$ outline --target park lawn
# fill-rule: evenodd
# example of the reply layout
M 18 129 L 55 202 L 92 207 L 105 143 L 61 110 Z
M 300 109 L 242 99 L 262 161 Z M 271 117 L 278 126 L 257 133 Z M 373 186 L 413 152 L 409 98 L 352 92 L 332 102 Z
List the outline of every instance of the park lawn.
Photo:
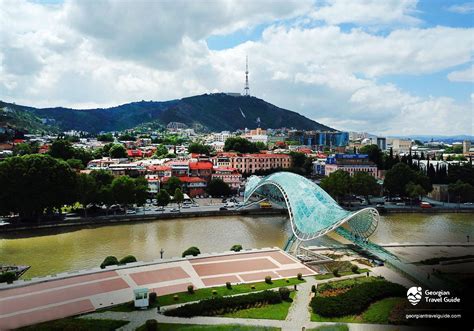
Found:
M 318 314 L 311 312 L 311 321 L 314 322 L 331 322 L 352 323 L 361 323 L 363 322 L 361 317 L 357 315 L 352 315 L 337 317 L 323 317 Z
M 323 325 L 315 328 L 307 329 L 307 331 L 348 331 L 349 329 L 349 327 L 345 324 L 337 324 L 335 325 Z
M 281 328 L 270 327 L 254 326 L 247 326 L 235 324 L 213 325 L 206 325 L 184 324 L 158 323 L 158 330 L 163 331 L 173 331 L 177 330 L 192 331 L 255 331 L 280 331 Z M 147 331 L 145 324 L 136 329 L 136 331 Z
M 118 320 L 98 319 L 65 318 L 57 320 L 34 325 L 18 329 L 18 330 L 29 331 L 60 331 L 64 330 L 87 331 L 101 331 L 103 330 L 108 331 L 112 331 L 117 329 L 129 323 L 129 321 Z
M 315 275 L 315 279 L 318 280 L 322 280 L 336 278 L 339 278 L 333 275 L 335 274 L 331 273 L 326 273 L 328 274 L 323 274 Z M 364 268 L 362 269 L 359 269 L 358 272 L 354 273 L 352 271 L 340 272 L 340 276 L 344 276 L 356 274 L 363 274 L 371 270 Z
M 381 324 L 387 324 L 391 312 L 397 304 L 405 301 L 406 299 L 398 297 L 393 297 L 389 298 L 385 298 L 370 305 L 368 309 L 362 314 L 362 318 L 364 322 L 368 323 Z
M 170 294 L 158 297 L 157 300 L 158 305 L 164 306 L 206 299 L 218 296 L 225 296 L 261 291 L 273 288 L 298 284 L 305 282 L 304 280 L 299 280 L 296 278 L 273 280 L 271 284 L 263 282 L 248 284 L 244 284 L 232 285 L 232 289 L 227 289 L 226 286 L 199 289 L 195 290 L 195 294 L 190 294 L 187 292 L 183 292 L 174 294 Z M 174 300 L 174 295 L 178 295 L 178 299 Z M 218 292 L 215 295 L 211 292 L 214 290 Z M 254 284 L 255 289 L 250 288 Z
M 289 309 L 292 304 L 292 300 L 284 301 L 279 304 L 274 304 L 266 305 L 262 307 L 258 307 L 240 310 L 232 313 L 225 314 L 220 316 L 224 317 L 237 318 L 263 319 L 281 320 L 285 320 Z M 290 294 L 290 298 L 293 299 L 295 295 L 294 290 Z

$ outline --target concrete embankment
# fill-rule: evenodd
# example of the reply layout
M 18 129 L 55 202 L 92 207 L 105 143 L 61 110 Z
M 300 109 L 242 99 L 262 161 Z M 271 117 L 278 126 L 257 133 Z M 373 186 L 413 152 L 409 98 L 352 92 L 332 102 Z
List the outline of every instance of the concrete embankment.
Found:
M 218 210 L 212 211 L 200 211 L 176 213 L 161 213 L 146 215 L 123 215 L 105 216 L 84 218 L 72 219 L 57 222 L 33 223 L 14 223 L 0 227 L 0 233 L 3 233 L 15 231 L 28 231 L 38 229 L 46 229 L 68 227 L 77 227 L 95 225 L 106 225 L 127 223 L 134 222 L 146 222 L 160 220 L 170 220 L 184 218 L 228 216 L 235 216 L 239 215 L 246 216 L 257 216 L 288 215 L 285 209 L 251 209 L 249 210 L 230 210 L 222 211 Z

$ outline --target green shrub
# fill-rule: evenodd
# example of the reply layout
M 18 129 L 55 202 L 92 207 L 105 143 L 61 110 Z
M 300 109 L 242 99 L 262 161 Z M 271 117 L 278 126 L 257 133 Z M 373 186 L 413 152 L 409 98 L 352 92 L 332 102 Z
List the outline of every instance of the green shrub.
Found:
M 17 279 L 16 274 L 13 272 L 7 272 L 9 271 L 0 274 L 0 283 L 5 282 L 9 284 L 10 284 Z
M 351 271 L 354 273 L 359 273 L 359 267 L 357 265 L 353 265 L 351 268 Z
M 303 280 L 303 278 L 302 273 L 298 273 L 297 275 L 297 279 L 299 280 Z
M 218 294 L 217 290 L 212 290 L 212 295 L 217 295 Z
M 157 293 L 155 292 L 150 292 L 149 295 L 149 302 L 152 304 L 156 302 L 157 297 Z
M 168 316 L 187 317 L 200 316 L 213 316 L 219 314 L 219 315 L 238 310 L 253 307 L 259 304 L 274 304 L 281 303 L 282 301 L 280 294 L 274 291 L 267 290 L 262 292 L 229 297 L 217 297 L 200 301 L 195 303 L 185 305 L 166 311 L 164 314 Z
M 107 266 L 114 265 L 118 265 L 119 263 L 118 259 L 114 256 L 107 256 L 102 263 L 101 262 L 100 268 L 104 269 Z
M 253 290 L 256 288 L 255 285 L 252 284 L 251 287 L 252 291 Z
M 226 288 L 230 290 L 231 288 L 232 290 L 232 286 L 230 282 L 226 282 Z
M 177 301 L 179 300 L 179 295 L 177 294 L 176 293 L 173 297 L 174 300 Z
M 236 252 L 238 252 L 242 250 L 242 245 L 238 244 L 234 245 L 233 245 L 230 250 Z
M 265 279 L 265 283 L 270 284 L 272 284 L 272 280 L 271 276 L 266 276 Z
M 196 256 L 200 254 L 201 253 L 198 247 L 193 246 L 191 247 L 190 247 L 182 253 L 182 257 L 189 256 L 189 255 Z
M 360 314 L 373 302 L 389 297 L 404 297 L 406 294 L 406 289 L 401 285 L 385 281 L 374 281 L 372 282 L 357 283 L 347 291 L 337 296 L 327 296 L 329 297 L 315 296 L 311 302 L 311 306 L 314 312 L 324 317 L 338 317 L 342 316 Z
M 188 285 L 187 287 L 187 291 L 189 294 L 193 294 L 195 293 L 194 288 L 194 286 L 192 285 Z
M 119 261 L 119 264 L 125 264 L 130 263 L 137 262 L 137 259 L 132 255 L 128 255 L 124 257 Z
M 336 277 L 340 277 L 339 271 L 337 268 L 333 270 L 333 275 Z
M 313 293 L 316 293 L 317 289 L 316 290 L 316 285 L 312 285 L 311 290 Z
M 158 329 L 158 323 L 157 321 L 153 319 L 150 319 L 146 321 L 145 326 L 146 330 L 149 331 L 157 331 Z
M 290 290 L 286 287 L 280 287 L 279 290 L 279 292 L 281 299 L 285 301 L 289 300 L 290 296 Z

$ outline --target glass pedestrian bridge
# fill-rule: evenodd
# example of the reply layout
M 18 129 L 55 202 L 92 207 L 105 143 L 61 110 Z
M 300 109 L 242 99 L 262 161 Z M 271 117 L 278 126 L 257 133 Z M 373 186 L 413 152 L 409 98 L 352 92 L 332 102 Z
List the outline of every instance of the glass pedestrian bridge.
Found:
M 339 206 L 333 198 L 315 183 L 302 176 L 287 172 L 278 172 L 265 177 L 251 176 L 246 184 L 244 196 L 244 206 L 249 205 L 253 199 L 265 199 L 288 210 L 293 235 L 289 240 L 285 248 L 288 252 L 295 243 L 299 246 L 301 242 L 313 239 L 324 235 L 342 226 L 356 238 L 368 238 L 376 229 L 379 219 L 378 211 L 374 208 L 367 208 L 354 212 L 348 211 Z

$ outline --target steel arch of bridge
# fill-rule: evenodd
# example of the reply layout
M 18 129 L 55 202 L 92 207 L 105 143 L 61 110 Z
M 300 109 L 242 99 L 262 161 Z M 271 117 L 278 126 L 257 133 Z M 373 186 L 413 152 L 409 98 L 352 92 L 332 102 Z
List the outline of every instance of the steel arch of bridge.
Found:
M 301 241 L 311 240 L 326 234 L 341 226 L 348 228 L 352 233 L 364 238 L 368 238 L 375 230 L 378 224 L 379 218 L 378 211 L 374 208 L 367 208 L 354 212 L 348 211 L 340 207 L 334 199 L 316 184 L 302 176 L 293 173 L 285 172 L 278 172 L 262 178 L 255 176 L 250 177 L 245 188 L 244 199 L 245 205 L 253 195 L 259 195 L 267 198 L 274 203 L 280 204 L 287 208 L 291 224 L 292 231 L 296 238 Z

